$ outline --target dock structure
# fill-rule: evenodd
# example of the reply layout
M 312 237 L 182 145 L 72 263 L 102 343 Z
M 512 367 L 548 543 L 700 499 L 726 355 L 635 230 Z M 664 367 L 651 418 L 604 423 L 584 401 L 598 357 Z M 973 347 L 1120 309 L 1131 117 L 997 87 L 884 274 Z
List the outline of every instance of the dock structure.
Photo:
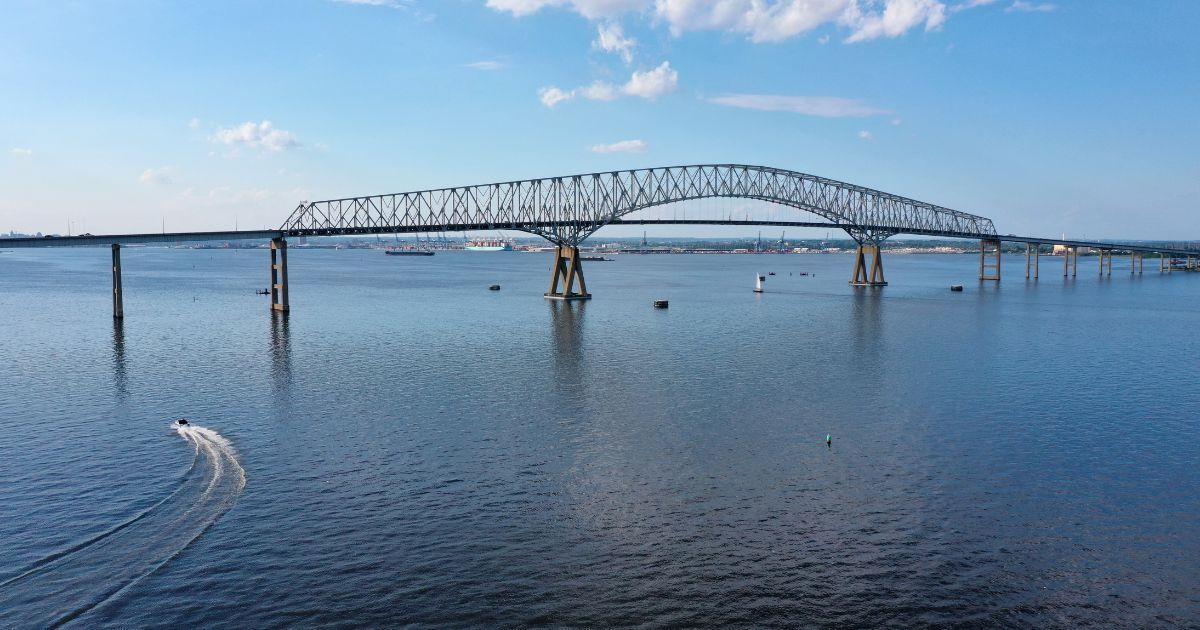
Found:
M 802 227 L 843 230 L 857 243 L 850 282 L 855 287 L 886 287 L 882 258 L 884 241 L 898 234 L 977 240 L 980 244 L 979 280 L 1000 282 L 1003 243 L 1026 244 L 1026 278 L 1038 279 L 1041 246 L 1052 245 L 1064 255 L 1064 277 L 1076 277 L 1079 247 L 1097 250 L 1101 275 L 1111 275 L 1114 251 L 1130 252 L 1131 274 L 1140 273 L 1146 252 L 1160 256 L 1160 272 L 1199 270 L 1196 245 L 1086 241 L 999 234 L 988 218 L 844 182 L 779 168 L 732 164 L 711 164 L 626 170 L 300 203 L 278 230 L 128 234 L 0 239 L 4 248 L 110 246 L 112 256 L 113 318 L 124 318 L 121 247 L 130 244 L 210 241 L 265 240 L 270 250 L 270 311 L 287 313 L 290 305 L 287 239 L 303 237 L 516 230 L 540 236 L 555 245 L 549 290 L 543 296 L 555 300 L 585 300 L 591 298 L 583 273 L 579 247 L 593 232 L 607 225 L 714 225 Z M 705 219 L 646 219 L 634 214 L 646 208 L 707 198 L 745 198 L 774 204 L 817 216 L 821 221 Z

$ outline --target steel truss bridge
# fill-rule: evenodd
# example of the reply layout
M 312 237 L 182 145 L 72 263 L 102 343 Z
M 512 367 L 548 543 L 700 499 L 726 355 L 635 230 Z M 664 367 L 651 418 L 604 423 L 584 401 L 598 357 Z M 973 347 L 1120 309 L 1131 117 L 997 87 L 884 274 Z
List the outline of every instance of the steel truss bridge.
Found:
M 272 306 L 277 310 L 288 310 L 287 237 L 502 230 L 517 230 L 541 236 L 556 246 L 549 299 L 588 299 L 578 246 L 603 226 L 618 224 L 699 224 L 813 227 L 844 230 L 858 245 L 851 285 L 885 286 L 880 244 L 892 235 L 905 234 L 980 240 L 980 280 L 1000 280 L 1000 242 L 1026 243 L 1026 277 L 1036 277 L 1041 244 L 1065 247 L 1064 272 L 1074 276 L 1077 247 L 1095 248 L 1100 252 L 1102 273 L 1107 255 L 1110 274 L 1112 251 L 1128 251 L 1139 270 L 1143 253 L 1186 258 L 1189 269 L 1200 250 L 1179 246 L 1068 240 L 998 234 L 991 219 L 857 185 L 785 169 L 740 164 L 710 164 L 625 170 L 300 203 L 278 230 L 91 236 L 0 240 L 2 247 L 111 245 L 114 258 L 114 313 L 120 313 L 120 245 L 132 243 L 252 239 L 271 239 Z M 628 215 L 656 206 L 710 198 L 740 198 L 772 203 L 815 215 L 824 221 L 692 220 L 639 219 Z

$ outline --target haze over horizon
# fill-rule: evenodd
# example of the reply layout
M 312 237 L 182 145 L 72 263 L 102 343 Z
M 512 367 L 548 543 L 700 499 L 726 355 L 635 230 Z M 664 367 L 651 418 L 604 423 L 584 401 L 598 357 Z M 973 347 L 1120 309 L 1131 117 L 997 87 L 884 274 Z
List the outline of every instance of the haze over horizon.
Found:
M 1195 201 L 1200 195 L 1200 128 L 1194 116 L 1200 97 L 1199 4 L 1004 0 L 731 0 L 720 5 L 685 0 L 308 0 L 286 4 L 214 2 L 188 6 L 167 2 L 13 2 L 0 26 L 0 175 L 0 231 L 86 233 L 276 228 L 300 201 L 642 167 L 715 162 L 761 164 L 825 176 L 987 216 L 1002 233 L 1111 239 L 1195 239 Z M 670 229 L 678 235 L 744 235 L 746 229 Z

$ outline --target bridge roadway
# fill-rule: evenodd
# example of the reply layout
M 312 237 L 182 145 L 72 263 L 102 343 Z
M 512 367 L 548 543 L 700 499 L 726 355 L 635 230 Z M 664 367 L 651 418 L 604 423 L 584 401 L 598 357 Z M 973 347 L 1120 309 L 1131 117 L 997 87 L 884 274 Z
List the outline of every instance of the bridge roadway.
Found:
M 0 238 L 0 250 L 12 248 L 87 247 L 139 244 L 168 244 L 202 242 L 228 242 L 246 240 L 271 240 L 281 238 L 323 236 L 329 235 L 327 230 L 303 229 L 290 231 L 276 230 L 140 233 L 120 234 Z M 928 230 L 914 230 L 905 234 L 973 240 L 993 239 L 1004 242 L 1049 245 L 1131 252 L 1155 253 L 1179 257 L 1200 256 L 1200 250 L 1152 242 L 1122 242 L 1063 239 L 1010 235 L 964 234 Z M 764 226 L 790 228 L 816 228 L 841 231 L 846 226 L 834 223 L 766 220 L 621 219 L 612 220 L 608 225 L 693 225 Z M 443 226 L 439 225 L 377 229 L 359 229 L 340 231 L 336 235 L 386 235 L 391 234 L 490 231 L 502 229 L 518 229 L 490 223 Z M 874 226 L 866 226 L 870 229 L 880 229 Z M 551 223 L 542 223 L 547 228 Z
M 1075 276 L 1078 248 L 1093 248 L 1099 253 L 1101 273 L 1110 272 L 1113 251 L 1129 252 L 1132 272 L 1140 272 L 1144 253 L 1160 254 L 1160 272 L 1175 268 L 1166 258 L 1185 258 L 1187 269 L 1195 269 L 1199 249 L 1167 244 L 1071 240 L 998 234 L 990 219 L 885 192 L 799 172 L 762 166 L 731 164 L 706 164 L 616 171 L 300 203 L 278 230 L 155 233 L 0 239 L 0 248 L 110 246 L 112 253 L 114 317 L 123 317 L 120 252 L 121 245 L 213 241 L 270 240 L 272 310 L 288 311 L 287 239 L 295 237 L 502 230 L 519 230 L 541 236 L 556 245 L 551 283 L 546 299 L 589 299 L 581 264 L 578 245 L 605 225 L 717 225 L 797 227 L 844 230 L 858 245 L 850 284 L 867 287 L 885 287 L 881 243 L 899 234 L 978 240 L 980 244 L 980 280 L 1000 281 L 1001 242 L 1026 243 L 1026 278 L 1037 278 L 1042 244 L 1064 246 L 1064 275 Z M 717 197 L 753 199 L 787 207 L 825 219 L 821 222 L 737 220 L 640 219 L 627 216 L 646 208 L 685 201 Z

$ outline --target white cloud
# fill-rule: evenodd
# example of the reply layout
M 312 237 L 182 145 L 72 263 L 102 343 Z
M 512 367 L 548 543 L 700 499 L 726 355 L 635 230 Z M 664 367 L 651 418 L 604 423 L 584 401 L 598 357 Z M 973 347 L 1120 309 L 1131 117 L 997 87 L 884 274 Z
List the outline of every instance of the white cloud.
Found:
M 671 92 L 676 89 L 678 82 L 678 73 L 671 68 L 669 61 L 665 61 L 653 70 L 642 72 L 634 72 L 630 80 L 622 89 L 625 94 L 653 99 Z
M 607 101 L 615 100 L 621 96 L 635 96 L 652 100 L 674 91 L 678 84 L 678 73 L 670 67 L 670 62 L 664 62 L 655 69 L 642 72 L 635 71 L 628 82 L 620 86 L 597 80 L 587 86 L 566 92 L 558 87 L 547 87 L 539 90 L 539 97 L 543 105 L 550 108 L 579 96 L 592 100 Z
M 902 125 L 903 122 L 901 118 L 893 118 L 890 123 L 894 126 L 898 126 Z
M 888 111 L 870 106 L 856 99 L 822 96 L 796 96 L 741 94 L 731 94 L 709 99 L 714 103 L 728 106 L 759 110 L 788 112 L 812 116 L 832 118 L 843 117 L 865 117 L 887 115 Z
M 862 12 L 857 2 L 852 2 L 839 21 L 855 31 L 844 41 L 851 43 L 886 37 L 894 38 L 904 34 L 912 28 L 923 23 L 926 31 L 939 29 L 946 19 L 946 6 L 936 0 L 888 0 L 882 12 Z
M 664 24 L 677 36 L 689 31 L 716 30 L 745 34 L 753 42 L 778 42 L 804 34 L 824 24 L 835 24 L 852 31 L 846 42 L 851 43 L 883 37 L 896 37 L 922 24 L 926 31 L 938 29 L 945 21 L 948 7 L 940 0 L 487 0 L 487 7 L 522 17 L 548 7 L 559 7 L 573 10 L 590 19 L 612 18 L 630 12 L 646 15 L 654 22 Z M 976 6 L 987 4 L 990 0 L 966 0 L 965 4 Z
M 296 136 L 290 132 L 275 128 L 271 122 L 266 119 L 259 123 L 247 122 L 236 127 L 219 129 L 212 140 L 217 143 L 236 147 L 245 146 L 251 148 L 260 148 L 274 152 L 292 149 L 300 146 Z
M 141 183 L 164 185 L 168 185 L 174 183 L 171 174 L 171 167 L 166 166 L 155 168 L 148 168 L 144 170 L 139 179 Z
M 1006 13 L 1019 12 L 1040 12 L 1047 13 L 1057 10 L 1057 5 L 1050 3 L 1036 3 L 1023 0 L 1014 0 L 1012 5 L 1005 9 Z
M 830 40 L 831 39 L 829 35 L 822 35 L 824 36 L 820 36 L 817 40 L 819 44 L 823 45 L 827 44 Z
M 193 117 L 188 121 L 187 126 L 190 128 L 195 129 L 200 127 L 201 123 L 200 119 L 197 117 Z
M 632 63 L 632 51 L 638 42 L 634 39 L 625 36 L 622 27 L 617 23 L 603 23 L 598 26 L 597 38 L 593 43 L 593 48 L 620 55 L 626 64 Z
M 489 71 L 498 70 L 506 67 L 503 63 L 491 60 L 486 60 L 465 64 L 465 67 L 478 70 Z
M 588 86 L 579 90 L 585 98 L 592 100 L 609 101 L 617 99 L 621 94 L 621 89 L 612 84 L 597 80 Z
M 966 10 L 982 6 L 993 4 L 997 0 L 966 0 L 966 1 L 949 7 L 948 9 L 950 13 L 957 13 Z
M 408 2 L 402 2 L 398 0 L 332 0 L 335 2 L 347 4 L 369 6 L 394 8 L 398 9 L 405 8 Z
M 848 5 L 856 4 L 858 0 L 778 0 L 771 2 L 764 0 L 725 0 L 717 3 L 704 0 L 657 0 L 655 7 L 657 16 L 667 23 L 672 33 L 679 35 L 686 31 L 709 30 L 722 30 L 747 34 L 753 42 L 772 42 L 781 41 L 809 31 L 822 24 L 834 21 L 847 10 Z
M 865 141 L 869 141 L 873 140 L 873 136 L 870 131 L 864 130 L 860 130 L 857 135 L 858 138 Z
M 539 90 L 539 97 L 543 105 L 549 108 L 552 108 L 561 103 L 573 99 L 575 95 L 574 91 L 567 92 L 557 87 L 546 87 Z
M 518 17 L 534 13 L 546 7 L 567 7 L 574 10 L 590 19 L 602 18 L 615 16 L 628 11 L 643 11 L 653 4 L 653 0 L 487 0 L 486 5 L 495 10 L 508 12 Z
M 15 147 L 11 149 L 11 154 L 18 157 L 30 157 L 33 153 L 32 149 Z
M 609 144 L 600 144 L 592 146 L 590 150 L 595 153 L 640 153 L 645 151 L 649 147 L 646 143 L 638 138 L 633 140 L 624 140 Z

